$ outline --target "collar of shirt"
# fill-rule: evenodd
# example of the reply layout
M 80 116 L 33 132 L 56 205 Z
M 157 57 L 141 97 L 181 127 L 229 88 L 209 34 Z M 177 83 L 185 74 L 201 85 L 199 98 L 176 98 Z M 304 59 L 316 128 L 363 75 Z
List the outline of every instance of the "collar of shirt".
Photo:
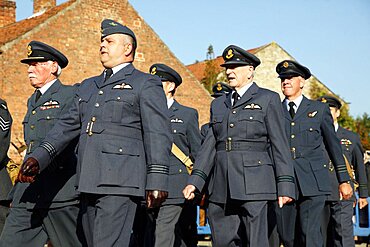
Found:
M 295 104 L 295 106 L 293 107 L 296 113 L 297 111 L 297 110 L 299 107 L 303 99 L 303 95 L 301 95 L 294 100 L 293 101 Z M 286 108 L 289 112 L 289 105 L 288 105 L 290 101 L 287 99 L 286 98 L 284 103 L 286 106 Z
M 173 104 L 174 103 L 174 99 L 172 98 L 168 99 L 167 97 L 167 105 L 169 110 L 170 108 Z
M 239 94 L 240 98 L 243 96 L 253 83 L 254 82 L 251 82 L 247 84 L 238 90 L 234 90 Z
M 338 123 L 334 123 L 335 132 L 337 132 L 339 127 L 339 124 Z
M 57 79 L 55 79 L 47 83 L 43 86 L 40 88 L 37 89 L 42 93 L 40 94 L 44 95 L 44 94 L 53 84 Z
M 113 73 L 112 76 L 125 67 L 131 63 L 122 63 L 124 64 L 120 64 L 112 68 Z

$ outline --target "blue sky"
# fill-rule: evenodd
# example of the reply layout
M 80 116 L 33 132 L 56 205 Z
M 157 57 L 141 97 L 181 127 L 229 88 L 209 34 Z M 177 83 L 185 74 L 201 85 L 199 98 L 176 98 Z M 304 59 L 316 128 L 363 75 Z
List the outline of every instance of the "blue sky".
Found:
M 224 48 L 230 44 L 235 44 L 247 49 L 254 48 L 275 41 L 298 61 L 309 68 L 313 74 L 333 91 L 350 103 L 350 114 L 355 117 L 367 112 L 370 116 L 370 77 L 365 73 L 370 71 L 370 0 L 287 0 L 283 1 L 273 0 L 197 0 L 178 1 L 170 0 L 128 0 L 132 5 L 161 38 L 179 59 L 186 65 L 205 59 L 208 46 L 213 45 L 216 56 L 221 55 Z M 17 0 L 17 21 L 32 15 L 32 0 Z M 57 0 L 58 5 L 66 0 Z

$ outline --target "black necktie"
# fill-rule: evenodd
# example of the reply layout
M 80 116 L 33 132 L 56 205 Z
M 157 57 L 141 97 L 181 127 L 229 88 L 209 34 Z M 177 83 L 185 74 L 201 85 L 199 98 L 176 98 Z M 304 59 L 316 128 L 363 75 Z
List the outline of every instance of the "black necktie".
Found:
M 36 91 L 35 102 L 37 102 L 41 96 L 43 94 L 40 92 L 41 91 L 37 89 Z
M 295 110 L 294 109 L 295 103 L 294 102 L 290 102 L 288 103 L 289 107 L 289 112 L 291 117 L 294 118 L 295 114 Z
M 240 97 L 240 96 L 235 90 L 232 95 L 233 99 L 233 106 L 236 104 Z
M 105 77 L 104 82 L 108 80 L 111 76 L 113 74 L 113 70 L 111 68 L 107 68 L 109 69 L 106 69 L 105 73 Z

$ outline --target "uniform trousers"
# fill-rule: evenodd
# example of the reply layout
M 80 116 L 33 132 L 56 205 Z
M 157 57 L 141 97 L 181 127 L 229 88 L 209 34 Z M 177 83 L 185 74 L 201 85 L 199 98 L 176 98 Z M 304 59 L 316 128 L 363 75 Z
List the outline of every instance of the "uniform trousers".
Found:
M 0 237 L 0 247 L 42 247 L 47 242 L 48 238 L 54 247 L 74 247 L 83 246 L 81 242 L 83 239 L 81 232 L 76 232 L 76 225 L 79 209 L 78 205 L 72 205 L 59 208 L 47 209 L 38 209 L 28 210 L 25 208 L 11 208 L 5 224 L 4 229 Z
M 352 217 L 353 215 L 353 201 L 345 200 L 340 201 L 326 201 L 323 214 L 322 233 L 324 244 L 325 247 L 353 247 L 355 246 Z
M 9 207 L 4 205 L 0 202 L 0 235 L 2 231 L 5 223 L 5 221 L 9 211 Z
M 267 201 L 233 201 L 225 204 L 214 203 L 210 201 L 208 211 L 209 221 L 212 233 L 212 246 L 217 247 L 222 247 L 245 246 L 249 247 L 262 246 L 269 246 L 268 240 L 267 211 Z
M 135 214 L 138 204 L 138 198 L 129 196 L 119 195 L 105 195 L 82 193 L 81 196 L 81 212 L 83 230 L 89 247 L 124 247 L 129 246 L 130 240 Z
M 179 219 L 182 209 L 182 205 L 164 205 L 160 207 L 156 221 L 155 236 L 155 247 L 173 247 L 175 242 L 175 226 Z
M 307 197 L 302 196 L 295 202 L 285 205 L 282 208 L 276 207 L 277 225 L 279 234 L 284 247 L 315 247 L 322 246 L 323 242 L 320 227 L 322 220 L 322 214 L 324 207 L 326 196 L 324 195 L 317 196 Z

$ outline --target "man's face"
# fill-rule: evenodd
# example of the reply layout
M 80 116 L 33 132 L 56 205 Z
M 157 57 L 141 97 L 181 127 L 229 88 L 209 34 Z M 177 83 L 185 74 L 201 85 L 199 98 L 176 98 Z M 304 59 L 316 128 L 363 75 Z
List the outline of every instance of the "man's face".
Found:
M 162 84 L 165 95 L 168 96 L 168 94 L 174 90 L 175 88 L 175 83 L 170 81 L 162 81 Z
M 128 44 L 125 43 L 125 38 L 123 34 L 112 34 L 102 38 L 100 46 L 100 58 L 102 65 L 106 68 L 112 68 L 116 66 L 125 62 L 126 57 L 125 52 Z
M 40 88 L 46 84 L 47 83 L 55 79 L 56 78 L 54 74 L 57 70 L 57 63 L 52 61 L 38 62 L 34 61 L 36 62 L 32 62 L 28 63 L 28 71 L 27 69 L 29 79 L 31 84 L 34 88 Z
M 300 76 L 292 76 L 290 77 L 280 78 L 281 80 L 281 88 L 284 95 L 288 98 L 293 100 L 300 96 L 302 94 L 302 90 L 304 85 L 304 79 Z
M 249 83 L 252 77 L 254 69 L 253 66 L 248 65 L 240 66 L 231 65 L 231 66 L 226 67 L 226 75 L 230 86 L 236 89 L 238 89 Z
M 334 107 L 331 107 L 330 105 L 330 110 L 334 123 L 338 121 L 338 117 L 340 116 L 340 110 L 338 108 Z

